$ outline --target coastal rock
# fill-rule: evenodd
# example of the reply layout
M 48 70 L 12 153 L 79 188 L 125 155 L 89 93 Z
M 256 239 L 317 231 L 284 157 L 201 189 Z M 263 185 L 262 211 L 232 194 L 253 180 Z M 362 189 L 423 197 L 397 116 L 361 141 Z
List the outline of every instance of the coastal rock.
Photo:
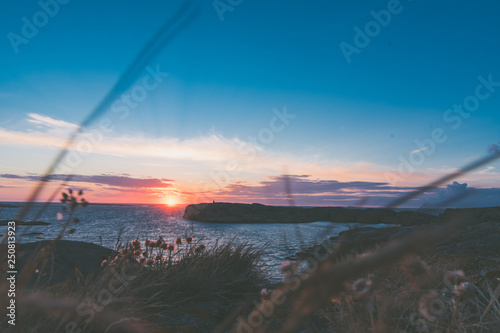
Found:
M 0 203 L 0 208 L 17 208 L 22 206 L 9 204 L 1 203 Z
M 487 222 L 480 222 L 477 224 L 471 224 L 462 229 L 459 230 L 451 237 L 438 243 L 435 248 L 435 252 L 438 254 L 467 254 L 496 255 L 500 255 L 500 223 L 493 221 Z
M 39 226 L 44 225 L 50 225 L 50 223 L 42 221 L 29 221 L 11 220 L 0 220 L 0 226 L 7 226 L 9 222 L 10 222 L 14 221 L 16 224 L 16 226 L 20 226 L 35 225 Z
M 458 219 L 462 219 L 469 224 L 478 224 L 476 223 L 491 221 L 500 222 L 500 207 L 486 207 L 484 208 L 470 208 L 450 209 L 446 209 L 438 218 L 439 222 L 453 221 Z
M 43 284 L 48 283 L 52 285 L 68 281 L 75 282 L 79 279 L 95 276 L 102 270 L 101 265 L 102 261 L 114 253 L 113 250 L 95 244 L 78 241 L 59 240 L 56 244 L 52 254 L 45 258 L 44 262 L 40 264 L 40 270 L 45 263 L 45 269 L 40 272 L 41 276 L 39 281 Z M 17 244 L 16 249 L 16 270 L 21 273 L 24 267 L 31 256 L 36 253 L 43 250 L 51 241 L 40 241 L 31 243 Z M 35 272 L 25 287 L 31 288 L 34 285 L 39 273 Z M 1 247 L 7 247 L 7 244 L 2 244 Z
M 390 221 L 384 223 L 390 224 L 394 224 L 407 226 L 412 225 L 423 225 L 435 222 L 438 218 L 436 216 L 415 211 L 400 211 L 394 215 Z
M 452 222 L 462 218 L 467 222 L 449 232 L 449 236 L 432 245 L 423 249 L 420 254 L 431 258 L 460 263 L 459 269 L 465 269 L 469 274 L 493 279 L 500 278 L 500 207 L 491 208 L 457 209 L 446 210 L 437 219 L 435 223 Z M 339 258 L 352 254 L 357 254 L 372 250 L 378 246 L 383 246 L 392 241 L 404 238 L 420 227 L 416 225 L 409 226 L 398 226 L 386 228 L 360 227 L 342 232 L 337 236 L 330 238 L 331 243 L 339 245 Z M 310 255 L 321 249 L 321 245 L 316 245 L 304 251 Z M 288 259 L 300 259 L 292 257 Z
M 385 208 L 356 208 L 334 207 L 300 207 L 278 206 L 268 206 L 260 204 L 214 203 L 197 204 L 189 205 L 185 208 L 184 216 L 185 219 L 203 222 L 224 223 L 303 223 L 321 221 L 327 221 L 341 223 L 354 223 L 373 224 L 380 223 L 410 225 L 418 225 L 431 223 L 435 221 L 435 217 L 424 213 L 407 211 L 397 212 L 393 210 Z
M 491 222 L 481 222 L 478 224 L 473 224 L 450 233 L 450 237 L 437 242 L 431 252 L 435 254 L 478 254 L 491 255 L 500 254 L 500 223 Z M 362 227 L 342 232 L 337 236 L 332 238 L 332 240 L 341 242 L 345 252 L 362 252 L 370 249 L 377 245 L 383 245 L 391 241 L 407 236 L 412 232 L 417 229 L 417 226 L 403 226 L 399 227 L 383 228 Z
M 342 242 L 342 247 L 345 253 L 356 252 L 363 252 L 372 249 L 377 245 L 381 245 L 408 235 L 415 230 L 416 227 L 412 226 L 401 226 L 403 227 L 380 228 L 366 227 L 356 228 L 342 232 L 337 236 L 331 239 Z

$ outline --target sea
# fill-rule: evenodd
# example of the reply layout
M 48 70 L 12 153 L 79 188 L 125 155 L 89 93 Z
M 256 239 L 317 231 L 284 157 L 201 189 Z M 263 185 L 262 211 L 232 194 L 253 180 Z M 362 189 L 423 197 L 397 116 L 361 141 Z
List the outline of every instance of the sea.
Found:
M 65 235 L 63 239 L 88 242 L 115 249 L 119 242 L 127 242 L 137 238 L 142 241 L 146 239 L 156 240 L 161 235 L 166 242 L 173 243 L 177 237 L 193 237 L 195 243 L 211 246 L 232 241 L 236 244 L 246 243 L 264 251 L 262 259 L 267 268 L 268 275 L 273 279 L 279 279 L 281 275 L 279 268 L 286 258 L 329 237 L 337 235 L 343 231 L 361 226 L 370 226 L 378 228 L 392 227 L 392 225 L 377 224 L 371 225 L 352 223 L 336 223 L 325 221 L 320 221 L 309 223 L 276 223 L 254 224 L 230 223 L 210 223 L 193 221 L 182 218 L 186 206 L 150 205 L 92 204 L 86 207 L 79 207 L 73 215 L 81 221 L 76 224 L 72 223 L 68 229 L 75 229 L 74 233 Z M 68 215 L 64 212 L 62 204 L 52 203 L 47 206 L 36 220 L 50 223 L 50 225 L 32 226 L 17 226 L 16 238 L 19 243 L 26 243 L 54 239 L 59 233 Z M 13 202 L 3 202 L 0 206 L 0 220 L 13 220 L 18 214 L 24 203 Z M 23 221 L 31 221 L 42 208 L 44 203 L 35 203 Z M 7 226 L 0 226 L 0 235 L 6 235 Z

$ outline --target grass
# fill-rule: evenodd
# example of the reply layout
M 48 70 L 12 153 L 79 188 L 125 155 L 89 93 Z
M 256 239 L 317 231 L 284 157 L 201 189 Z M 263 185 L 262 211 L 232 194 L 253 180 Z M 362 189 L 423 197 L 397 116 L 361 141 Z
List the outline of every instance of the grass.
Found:
M 409 257 L 403 261 L 382 270 L 377 270 L 356 280 L 347 282 L 341 292 L 327 305 L 315 315 L 325 320 L 334 331 L 345 332 L 497 332 L 500 324 L 500 308 L 498 302 L 494 302 L 492 308 L 487 307 L 494 293 L 490 283 L 486 280 L 472 280 L 459 270 L 450 271 L 443 268 L 447 263 L 438 263 L 431 267 L 418 257 Z
M 381 332 L 498 332 L 500 325 L 500 304 L 498 300 L 500 286 L 497 279 L 490 279 L 466 274 L 461 270 L 453 269 L 453 267 L 469 265 L 457 258 L 451 263 L 448 258 L 434 256 L 423 259 L 413 254 L 407 254 L 399 260 L 383 262 L 371 269 L 361 269 L 362 274 L 353 274 L 360 262 L 365 266 L 377 256 L 388 249 L 384 247 L 372 249 L 372 253 L 341 255 L 341 246 L 315 269 L 308 265 L 293 264 L 291 272 L 289 266 L 284 267 L 284 280 L 256 307 L 245 313 L 245 323 L 234 326 L 233 332 L 241 331 L 243 327 L 252 327 L 252 332 L 354 332 L 358 333 Z M 261 316 L 265 320 L 256 328 L 252 324 L 258 313 L 263 314 L 266 308 L 275 308 L 271 316 Z M 286 300 L 283 304 L 273 301 L 273 297 Z M 329 267 L 333 268 L 329 271 L 324 271 Z
M 228 305 L 237 302 L 250 293 L 258 293 L 264 282 L 265 269 L 260 260 L 263 251 L 246 244 L 237 245 L 230 241 L 226 244 L 217 244 L 202 251 L 189 251 L 182 255 L 178 252 L 176 261 L 155 265 L 143 265 L 129 256 L 118 253 L 111 264 L 107 265 L 96 278 L 83 281 L 78 288 L 73 284 L 61 284 L 23 292 L 16 295 L 19 302 L 19 314 L 22 318 L 11 331 L 16 332 L 65 332 L 66 326 L 71 327 L 70 332 L 102 332 L 122 321 L 127 322 L 127 329 L 133 332 L 140 332 L 147 328 L 186 324 L 184 312 L 195 304 Z M 191 319 L 189 324 L 193 325 L 196 320 Z M 205 309 L 199 309 L 207 312 L 207 316 L 212 315 Z M 135 325 L 129 325 L 128 321 L 133 321 Z
M 113 326 L 120 332 L 142 332 L 168 327 L 188 332 L 192 331 L 203 332 L 215 331 L 220 323 L 230 315 L 231 308 L 243 303 L 251 295 L 256 295 L 263 285 L 265 274 L 259 260 L 261 252 L 246 244 L 240 245 L 217 245 L 202 252 L 185 255 L 174 264 L 160 268 L 148 267 L 119 258 L 114 265 L 108 265 L 96 279 L 83 282 L 80 290 L 63 284 L 24 294 L 23 321 L 19 321 L 14 332 L 56 332 L 72 322 L 83 332 L 104 332 Z M 442 268 L 447 263 L 437 263 L 431 267 L 418 257 L 411 256 L 402 261 L 345 282 L 338 294 L 294 328 L 314 332 L 462 332 L 497 332 L 500 322 L 500 304 L 495 300 L 493 286 L 487 281 L 473 281 L 467 278 L 462 271 L 451 271 Z M 299 309 L 295 306 L 300 303 L 298 297 L 289 297 L 282 307 L 277 307 L 258 329 L 274 332 L 283 329 L 282 324 Z M 125 277 L 129 282 L 116 292 L 109 292 L 110 298 L 103 296 L 103 291 L 110 291 L 109 282 L 114 279 L 114 272 L 126 271 Z M 272 294 L 287 285 L 292 278 L 302 275 L 303 271 L 295 265 L 296 270 L 287 273 L 284 282 L 268 293 Z M 245 317 L 254 311 L 250 305 L 237 311 L 238 316 Z M 343 258 L 338 264 L 355 261 L 356 256 Z M 262 296 L 261 306 L 269 302 L 269 294 Z M 213 311 L 216 307 L 223 312 L 217 314 Z M 237 325 L 231 328 L 238 332 Z

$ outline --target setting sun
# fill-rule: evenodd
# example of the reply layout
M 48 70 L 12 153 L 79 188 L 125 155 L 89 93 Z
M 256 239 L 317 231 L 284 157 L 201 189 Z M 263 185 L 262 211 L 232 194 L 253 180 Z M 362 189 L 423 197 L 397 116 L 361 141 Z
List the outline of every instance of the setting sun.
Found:
M 176 202 L 172 199 L 169 199 L 167 202 L 168 205 L 174 205 L 175 203 Z

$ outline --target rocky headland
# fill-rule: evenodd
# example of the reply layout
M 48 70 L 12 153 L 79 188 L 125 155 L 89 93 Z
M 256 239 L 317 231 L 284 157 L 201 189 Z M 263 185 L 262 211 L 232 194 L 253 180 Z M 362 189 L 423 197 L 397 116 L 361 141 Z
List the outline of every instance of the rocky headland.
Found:
M 269 206 L 260 204 L 216 203 L 205 203 L 188 205 L 185 210 L 184 215 L 185 219 L 203 222 L 226 223 L 304 223 L 320 221 L 327 221 L 341 223 L 386 224 L 409 225 L 419 225 L 432 223 L 436 220 L 436 216 L 414 211 L 403 211 L 397 212 L 391 209 L 383 208 L 357 208 L 335 207 L 301 207 L 279 206 Z
M 5 226 L 9 225 L 9 222 L 13 222 L 12 221 L 16 223 L 16 226 L 33 226 L 50 225 L 50 223 L 42 221 L 30 221 L 12 220 L 0 220 L 0 226 Z
M 382 224 L 394 224 L 389 228 L 361 227 L 355 228 L 342 232 L 337 236 L 330 238 L 331 244 L 342 244 L 339 255 L 343 257 L 350 254 L 362 253 L 384 245 L 394 240 L 401 239 L 408 236 L 419 228 L 430 228 L 434 225 L 448 223 L 459 220 L 463 222 L 458 227 L 450 230 L 449 235 L 436 243 L 424 248 L 421 254 L 429 258 L 461 263 L 462 268 L 475 275 L 491 278 L 500 278 L 500 207 L 447 209 L 437 216 L 413 211 L 405 211 L 397 212 L 391 209 L 379 208 L 310 207 L 283 207 L 252 204 L 213 203 L 190 205 L 186 207 L 184 218 L 204 222 L 231 223 L 301 223 L 319 221 L 328 221 L 340 223 Z M 302 259 L 317 250 L 316 245 L 298 252 L 287 259 Z

